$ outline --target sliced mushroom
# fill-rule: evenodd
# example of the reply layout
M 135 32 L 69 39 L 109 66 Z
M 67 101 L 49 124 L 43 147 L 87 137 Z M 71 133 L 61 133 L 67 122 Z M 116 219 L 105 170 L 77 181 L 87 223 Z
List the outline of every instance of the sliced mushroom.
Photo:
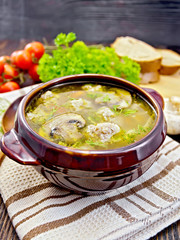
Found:
M 55 140 L 64 142 L 68 144 L 72 144 L 73 143 L 81 138 L 82 138 L 82 134 L 79 131 L 79 129 L 83 128 L 85 125 L 85 121 L 82 117 L 81 115 L 73 113 L 66 113 L 68 114 L 64 114 L 57 116 L 43 125 L 43 127 L 49 136 L 50 136 Z
M 132 102 L 132 98 L 131 94 L 127 91 L 122 89 L 117 90 L 119 91 L 106 93 L 101 93 L 101 96 L 96 98 L 95 101 L 97 103 L 102 104 L 106 104 L 111 107 L 114 105 L 116 105 L 116 109 L 120 109 L 129 107 L 130 106 Z

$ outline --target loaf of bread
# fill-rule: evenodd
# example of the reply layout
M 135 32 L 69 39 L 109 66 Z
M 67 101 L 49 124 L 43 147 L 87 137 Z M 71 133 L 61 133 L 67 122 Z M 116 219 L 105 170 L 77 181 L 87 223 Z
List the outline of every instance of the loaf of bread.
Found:
M 144 83 L 155 82 L 159 80 L 159 70 L 161 67 L 162 54 L 150 45 L 140 40 L 134 38 L 132 37 L 126 36 L 124 37 L 120 37 L 116 38 L 114 42 L 111 45 L 112 48 L 114 48 L 119 57 L 127 56 L 131 59 L 140 64 L 141 68 L 141 83 Z
M 160 69 L 160 74 L 165 75 L 171 75 L 173 74 L 180 69 L 180 54 L 177 53 L 171 50 L 165 49 L 157 49 L 158 51 L 162 56 L 161 68 Z

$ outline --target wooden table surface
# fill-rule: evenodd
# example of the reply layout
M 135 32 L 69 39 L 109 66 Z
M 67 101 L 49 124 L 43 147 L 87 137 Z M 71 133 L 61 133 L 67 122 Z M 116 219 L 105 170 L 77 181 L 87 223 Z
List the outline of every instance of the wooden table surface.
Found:
M 7 212 L 6 207 L 0 194 L 0 240 L 19 240 L 19 237 L 18 237 L 9 217 Z M 150 240 L 180 240 L 180 220 L 179 220 L 166 228 L 159 233 L 155 236 L 149 239 Z M 27 42 L 26 40 L 23 40 L 18 42 L 12 41 L 0 41 L 0 56 L 5 55 L 10 55 L 14 50 L 18 49 L 22 49 Z M 179 135 L 177 136 L 169 136 L 180 142 L 180 137 Z

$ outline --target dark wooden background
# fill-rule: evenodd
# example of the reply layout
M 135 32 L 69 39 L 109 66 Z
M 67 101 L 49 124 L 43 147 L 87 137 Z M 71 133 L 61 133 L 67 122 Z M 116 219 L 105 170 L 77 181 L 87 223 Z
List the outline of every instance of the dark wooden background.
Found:
M 126 35 L 132 36 L 145 41 L 155 46 L 163 46 L 175 48 L 180 46 L 180 1 L 178 0 L 171 1 L 163 0 L 84 0 L 12 0 L 0 0 L 0 40 L 15 40 L 24 39 L 37 40 L 41 41 L 43 37 L 49 39 L 53 39 L 58 33 L 63 32 L 67 33 L 71 31 L 76 33 L 78 39 L 91 43 L 111 43 L 117 36 Z
M 169 1 L 165 0 L 76 0 L 0 0 L 0 55 L 9 54 L 16 49 L 21 49 L 28 40 L 37 40 L 42 41 L 43 37 L 50 41 L 55 38 L 58 33 L 62 32 L 67 33 L 72 31 L 76 33 L 78 39 L 90 43 L 99 43 L 108 44 L 114 41 L 117 36 L 124 36 L 128 35 L 142 40 L 154 46 L 171 48 L 180 52 L 180 0 Z M 9 218 L 1 196 L 0 197 L 0 240 L 19 240 Z M 179 239 L 180 233 L 180 220 L 170 226 L 154 237 L 150 240 L 175 240 Z M 4 48 L 7 51 L 3 52 Z

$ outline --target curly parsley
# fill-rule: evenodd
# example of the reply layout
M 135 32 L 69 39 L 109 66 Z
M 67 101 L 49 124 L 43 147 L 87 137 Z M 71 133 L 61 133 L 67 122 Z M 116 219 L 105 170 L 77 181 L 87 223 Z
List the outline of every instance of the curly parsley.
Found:
M 45 53 L 39 62 L 38 73 L 42 82 L 46 82 L 55 78 L 68 75 L 91 73 L 102 74 L 120 77 L 124 78 L 134 83 L 138 84 L 140 79 L 140 68 L 139 64 L 138 64 L 127 57 L 123 57 L 121 60 L 116 54 L 114 49 L 109 47 L 104 47 L 88 46 L 82 41 L 78 41 L 74 42 L 70 47 L 69 44 L 76 39 L 76 35 L 72 32 L 68 34 L 61 33 L 55 38 L 54 42 L 58 49 L 52 51 L 52 54 Z

